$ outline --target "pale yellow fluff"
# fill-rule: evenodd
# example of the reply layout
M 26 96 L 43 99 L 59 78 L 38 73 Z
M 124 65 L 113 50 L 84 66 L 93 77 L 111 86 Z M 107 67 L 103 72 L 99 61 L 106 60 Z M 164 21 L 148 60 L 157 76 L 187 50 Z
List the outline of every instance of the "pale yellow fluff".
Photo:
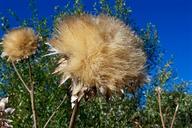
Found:
M 37 47 L 37 37 L 34 32 L 31 28 L 16 28 L 18 29 L 14 29 L 7 33 L 3 38 L 3 51 L 2 56 L 6 56 L 8 57 L 8 61 L 17 61 L 26 58 L 35 52 L 35 51 Z
M 61 83 L 64 83 L 68 78 L 72 78 L 73 84 L 71 88 L 73 95 L 77 95 L 84 90 L 97 87 L 96 88 L 106 95 L 110 95 L 112 91 L 113 92 L 120 92 L 127 87 L 129 89 L 138 87 L 145 83 L 146 79 L 145 71 L 144 66 L 145 68 L 146 57 L 142 49 L 143 42 L 132 30 L 121 21 L 113 17 L 102 15 L 99 16 L 85 15 L 80 16 L 70 16 L 66 17 L 57 24 L 54 32 L 53 37 L 49 42 L 55 52 L 61 54 L 61 59 L 59 62 L 59 66 L 54 71 L 63 75 Z

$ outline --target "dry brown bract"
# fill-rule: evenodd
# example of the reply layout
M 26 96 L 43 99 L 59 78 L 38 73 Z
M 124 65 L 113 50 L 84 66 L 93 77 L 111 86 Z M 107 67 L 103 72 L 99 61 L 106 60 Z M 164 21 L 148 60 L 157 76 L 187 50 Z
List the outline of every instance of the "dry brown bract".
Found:
M 66 17 L 57 24 L 53 37 L 49 42 L 52 47 L 51 51 L 55 51 L 51 54 L 59 53 L 62 57 L 59 62 L 59 66 L 56 68 L 55 73 L 62 74 L 61 83 L 62 85 L 67 79 L 71 78 L 72 80 L 71 91 L 72 89 L 72 102 L 76 100 L 81 98 L 84 93 L 90 90 L 96 92 L 96 90 L 100 90 L 101 93 L 105 95 L 110 96 L 112 92 L 121 92 L 126 86 L 129 90 L 133 90 L 146 82 L 146 75 L 144 71 L 144 66 L 146 61 L 146 57 L 142 49 L 143 42 L 129 27 L 119 20 L 112 17 L 102 15 L 100 16 L 82 15 L 84 16 L 72 16 Z
M 19 28 L 12 30 L 5 35 L 3 39 L 3 50 L 2 57 L 6 56 L 8 57 L 8 61 L 18 61 L 22 59 L 29 58 L 27 57 L 31 55 L 36 52 L 35 51 L 37 47 L 37 37 L 34 32 L 31 28 Z
M 6 118 L 16 110 L 12 108 L 7 108 L 6 106 L 8 102 L 8 97 L 6 98 L 1 98 L 0 96 L 0 128 L 12 128 L 13 127 L 10 123 L 13 121 L 9 119 Z

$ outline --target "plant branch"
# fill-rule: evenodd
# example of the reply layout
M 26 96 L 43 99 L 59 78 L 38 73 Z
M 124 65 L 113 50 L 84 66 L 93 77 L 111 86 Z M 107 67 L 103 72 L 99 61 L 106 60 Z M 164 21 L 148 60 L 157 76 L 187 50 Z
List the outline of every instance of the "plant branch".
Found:
M 63 99 L 59 105 L 58 105 L 56 109 L 51 115 L 45 124 L 43 128 L 46 128 L 49 123 L 53 117 L 62 105 L 64 102 L 67 96 L 66 94 Z
M 70 121 L 69 128 L 74 128 L 75 126 L 75 120 L 76 120 L 79 107 L 81 99 L 79 102 L 78 99 L 75 103 L 75 105 L 73 109 L 73 110 Z
M 143 127 L 139 124 L 140 123 L 135 121 L 134 124 L 136 124 L 136 126 L 139 126 L 137 127 L 141 128 Z
M 176 116 L 179 106 L 179 104 L 177 104 L 174 114 L 171 124 L 171 127 L 169 128 L 173 128 L 174 122 L 176 118 Z
M 158 96 L 158 100 L 159 112 L 161 120 L 162 126 L 164 128 L 165 128 L 165 125 L 162 112 L 161 105 L 161 97 L 160 93 L 162 92 L 158 91 L 157 92 Z
M 37 124 L 36 113 L 35 108 L 35 104 L 34 100 L 35 102 L 34 97 L 34 89 L 31 89 L 30 97 L 31 101 L 31 106 L 33 117 L 32 115 L 33 119 L 33 124 L 34 122 L 33 127 L 36 128 L 37 128 Z
M 24 86 L 29 93 L 32 91 L 28 88 L 28 86 L 27 85 L 18 71 L 16 67 L 14 62 L 12 62 L 13 67 L 17 75 Z
M 32 68 L 30 62 L 30 61 L 28 58 L 29 72 L 30 80 L 31 88 L 30 92 L 31 106 L 33 117 L 32 115 L 33 119 L 33 127 L 36 128 L 37 128 L 37 120 L 35 106 L 34 90 L 34 84 L 32 76 Z
M 29 60 L 28 59 L 29 70 L 30 82 L 31 88 L 28 87 L 26 83 L 23 79 L 19 72 L 18 71 L 16 67 L 14 62 L 12 62 L 13 67 L 17 75 L 24 86 L 28 92 L 30 96 L 31 103 L 31 107 L 33 115 L 33 124 L 34 122 L 33 127 L 36 128 L 37 128 L 37 124 L 36 115 L 35 106 L 34 91 L 34 85 L 32 77 L 32 70 L 31 65 Z

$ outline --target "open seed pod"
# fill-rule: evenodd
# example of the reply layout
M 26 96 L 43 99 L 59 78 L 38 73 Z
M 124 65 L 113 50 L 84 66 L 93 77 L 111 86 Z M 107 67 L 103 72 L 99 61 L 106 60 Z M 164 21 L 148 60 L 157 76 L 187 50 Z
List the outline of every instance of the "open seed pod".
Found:
M 16 28 L 18 29 L 14 29 L 7 33 L 3 38 L 2 45 L 3 43 L 3 53 L 0 55 L 3 57 L 8 57 L 8 61 L 19 61 L 19 60 L 27 58 L 34 53 L 37 48 L 37 39 L 38 39 L 34 32 L 31 28 Z
M 68 79 L 72 79 L 72 83 L 71 87 L 72 95 L 71 101 L 73 102 L 77 100 L 80 100 L 82 96 L 94 96 L 98 90 L 107 97 L 110 97 L 112 93 L 122 93 L 125 88 L 128 88 L 128 90 L 134 90 L 138 87 L 144 84 L 147 80 L 144 67 L 145 67 L 146 57 L 142 49 L 143 42 L 131 29 L 129 26 L 127 26 L 121 21 L 113 17 L 102 15 L 98 16 L 86 15 L 76 16 L 69 16 L 58 22 L 55 28 L 55 31 L 52 38 L 49 42 L 51 54 L 59 54 L 63 57 L 58 61 L 58 66 L 54 73 L 62 74 L 61 83 L 62 85 Z

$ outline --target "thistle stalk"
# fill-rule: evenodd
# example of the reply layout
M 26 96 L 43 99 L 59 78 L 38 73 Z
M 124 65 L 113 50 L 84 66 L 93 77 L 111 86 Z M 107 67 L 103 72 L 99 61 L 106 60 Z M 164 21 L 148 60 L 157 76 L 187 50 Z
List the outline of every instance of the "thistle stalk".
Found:
M 165 128 L 165 123 L 164 122 L 162 110 L 161 105 L 161 91 L 162 91 L 160 87 L 158 88 L 157 88 L 156 92 L 157 90 L 158 99 L 157 97 L 158 100 L 159 112 L 162 125 L 163 128 Z
M 63 99 L 59 105 L 58 105 L 56 109 L 51 115 L 45 124 L 43 128 L 46 128 L 49 123 L 53 117 L 58 111 L 60 107 L 61 107 L 65 100 L 67 96 L 66 94 Z
M 169 128 L 173 128 L 173 127 L 176 117 L 179 106 L 179 103 L 176 107 L 173 117 L 171 124 L 171 127 Z
M 79 109 L 80 101 L 77 100 L 75 103 L 75 105 L 73 109 L 73 110 L 70 121 L 69 128 L 75 128 L 75 122 L 78 114 L 77 114 Z
M 29 60 L 28 59 L 29 71 L 30 81 L 29 85 L 31 86 L 29 89 L 29 86 L 27 86 L 26 82 L 25 82 L 17 69 L 14 62 L 12 62 L 13 67 L 17 75 L 24 86 L 25 88 L 28 92 L 30 96 L 31 106 L 32 111 L 33 123 L 33 128 L 37 128 L 37 121 L 36 114 L 35 105 L 34 90 L 34 83 L 32 77 L 32 73 L 31 69 L 32 71 L 31 65 Z
M 24 86 L 29 93 L 30 93 L 30 89 L 29 88 L 25 82 L 20 74 L 17 69 L 14 62 L 12 62 L 13 67 L 17 75 Z
M 28 60 L 29 71 L 30 81 L 31 88 L 30 92 L 31 106 L 33 117 L 32 115 L 33 119 L 33 124 L 34 122 L 33 127 L 36 128 L 37 128 L 37 120 L 35 106 L 34 90 L 34 84 L 32 76 L 32 69 L 29 58 Z

